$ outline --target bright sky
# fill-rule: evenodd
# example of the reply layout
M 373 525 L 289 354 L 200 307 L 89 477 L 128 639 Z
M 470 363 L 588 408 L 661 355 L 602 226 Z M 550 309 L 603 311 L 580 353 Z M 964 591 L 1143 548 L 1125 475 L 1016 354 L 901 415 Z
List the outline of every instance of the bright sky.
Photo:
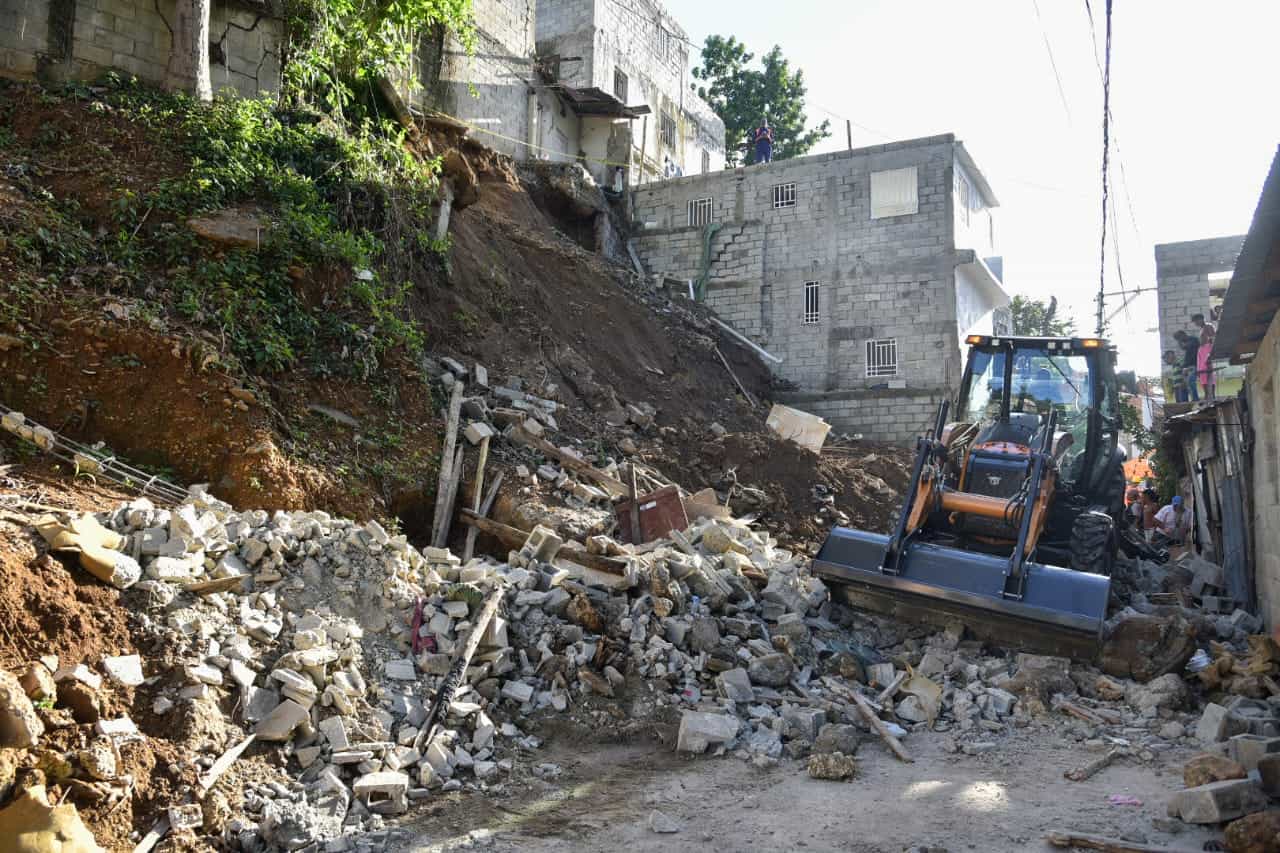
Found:
M 1006 289 L 1044 299 L 1056 294 L 1083 333 L 1093 333 L 1098 285 L 1101 212 L 1101 72 L 1105 0 L 1091 0 L 1097 35 L 1095 55 L 1085 0 L 665 0 L 668 7 L 698 46 L 708 34 L 734 35 L 759 56 L 775 44 L 806 74 L 810 120 L 831 119 L 833 134 L 816 152 L 845 147 L 845 118 L 854 121 L 854 147 L 947 132 L 964 141 L 1000 199 L 996 239 L 1004 256 Z M 1112 67 L 1112 186 L 1125 288 L 1154 287 L 1154 244 L 1246 233 L 1280 135 L 1275 39 L 1280 30 L 1280 2 L 1268 0 L 1114 0 Z M 1108 335 L 1120 345 L 1122 368 L 1158 373 L 1155 294 L 1140 294 L 1112 322 Z M 1108 240 L 1107 291 L 1119 290 L 1115 246 Z M 1046 47 L 1046 38 L 1061 81 L 1061 93 Z M 1108 301 L 1108 313 L 1120 308 L 1119 297 Z

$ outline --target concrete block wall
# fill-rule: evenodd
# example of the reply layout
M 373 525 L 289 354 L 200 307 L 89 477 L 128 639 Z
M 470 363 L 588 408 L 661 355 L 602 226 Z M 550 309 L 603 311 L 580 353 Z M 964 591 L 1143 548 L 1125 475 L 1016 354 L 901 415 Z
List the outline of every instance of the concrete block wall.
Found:
M 803 158 L 651 184 L 634 190 L 634 218 L 639 229 L 635 247 L 650 272 L 681 279 L 696 279 L 701 267 L 703 229 L 689 226 L 688 202 L 711 197 L 714 220 L 724 225 L 714 239 L 707 305 L 784 361 L 774 371 L 806 392 L 832 395 L 828 410 L 842 430 L 863 422 L 852 414 L 854 403 L 892 411 L 919 397 L 932 402 L 958 382 L 961 366 L 956 327 L 955 269 L 957 257 L 953 241 L 952 192 L 955 140 L 949 135 Z M 869 183 L 871 172 L 917 166 L 919 208 L 916 214 L 871 219 Z M 898 374 L 893 379 L 866 376 L 866 341 L 894 337 L 898 343 Z M 805 283 L 819 281 L 820 319 L 815 325 L 803 323 Z M 774 210 L 773 186 L 796 183 L 796 206 Z M 894 387 L 881 403 L 878 388 L 891 381 Z
M 1233 269 L 1244 239 L 1242 235 L 1157 245 L 1155 249 L 1158 309 L 1161 350 L 1178 349 L 1173 336 L 1179 330 L 1194 332 L 1190 319 L 1193 314 L 1201 313 L 1208 317 L 1210 313 L 1210 273 L 1229 272 Z
M 649 0 L 542 0 L 538 7 L 537 44 L 539 56 L 581 57 L 577 60 L 560 62 L 557 80 L 573 87 L 596 87 L 613 94 L 615 70 L 621 70 L 628 78 L 627 102 L 631 105 L 647 104 L 653 110 L 648 119 L 633 122 L 631 160 L 640 167 L 633 169 L 633 182 L 660 176 L 668 158 L 686 174 L 701 172 L 704 151 L 712 171 L 724 169 L 724 124 L 689 87 L 687 35 L 662 4 Z M 661 136 L 662 115 L 671 115 L 676 125 L 675 145 L 668 145 Z M 663 40 L 658 37 L 659 27 L 668 34 Z
M 536 26 L 536 0 L 473 0 L 476 31 L 476 47 L 471 56 L 453 36 L 445 36 L 442 45 L 433 45 L 428 37 L 418 51 L 419 78 L 424 84 L 424 89 L 410 93 L 410 100 L 420 106 L 444 112 L 470 125 L 474 138 L 497 151 L 519 159 L 530 157 L 530 126 L 531 116 L 537 116 L 537 103 L 532 89 Z
M 1280 321 L 1273 321 L 1246 373 L 1249 416 L 1253 431 L 1252 472 L 1252 499 L 1255 572 L 1255 580 L 1261 614 L 1270 628 L 1280 625 L 1280 415 L 1280 325 Z
M 0 73 L 21 78 L 41 77 L 54 80 L 91 80 L 112 69 L 152 83 L 162 83 L 171 47 L 170 23 L 174 16 L 174 0 L 8 0 L 0 10 Z M 229 87 L 244 97 L 280 88 L 279 46 L 283 35 L 283 22 L 251 4 L 214 3 L 210 23 L 210 40 L 221 48 L 211 55 L 211 77 L 215 92 Z
M 799 393 L 778 395 L 779 402 L 824 418 L 840 431 L 864 436 L 870 439 L 906 445 L 914 444 L 915 439 L 932 428 L 941 401 L 952 396 L 949 389 L 938 388 L 903 391 L 869 391 L 826 394 L 807 394 Z

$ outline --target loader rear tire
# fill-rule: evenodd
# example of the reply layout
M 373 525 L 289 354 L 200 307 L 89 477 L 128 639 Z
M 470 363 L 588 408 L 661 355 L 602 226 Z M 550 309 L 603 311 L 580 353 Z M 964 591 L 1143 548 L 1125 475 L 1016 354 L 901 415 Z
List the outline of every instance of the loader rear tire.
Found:
M 1100 507 L 1082 512 L 1073 525 L 1070 544 L 1070 565 L 1073 570 L 1110 576 L 1114 564 L 1117 545 L 1114 520 Z

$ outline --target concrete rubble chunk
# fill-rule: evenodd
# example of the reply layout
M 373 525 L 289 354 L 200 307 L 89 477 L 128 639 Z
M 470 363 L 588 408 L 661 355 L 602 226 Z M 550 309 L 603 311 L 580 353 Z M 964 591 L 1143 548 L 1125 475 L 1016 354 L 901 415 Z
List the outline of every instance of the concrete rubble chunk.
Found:
M 683 711 L 678 733 L 677 750 L 684 752 L 703 753 L 710 747 L 721 745 L 730 742 L 737 736 L 741 724 L 737 717 L 713 713 L 693 711 Z
M 794 673 L 794 665 L 788 656 L 778 653 L 772 653 L 752 660 L 748 666 L 748 674 L 752 683 L 773 687 L 784 687 L 789 683 Z
M 27 667 L 20 679 L 20 683 L 27 696 L 34 702 L 53 699 L 56 695 L 57 689 L 53 674 L 47 666 L 40 662 L 34 662 Z
M 739 666 L 721 673 L 717 677 L 717 683 L 720 693 L 724 698 L 734 702 L 755 702 L 755 696 L 751 681 L 746 670 Z
M 508 680 L 503 684 L 501 692 L 502 696 L 512 700 L 519 704 L 523 704 L 527 702 L 532 698 L 535 691 L 533 687 L 525 682 L 514 680 Z
M 279 742 L 288 740 L 296 729 L 310 718 L 305 707 L 291 699 L 285 699 L 257 724 L 254 731 L 259 740 Z
M 1193 757 L 1184 767 L 1183 774 L 1184 784 L 1189 788 L 1226 780 L 1247 778 L 1248 771 L 1237 762 L 1224 756 L 1204 753 Z
M 140 656 L 136 655 L 129 655 L 103 658 L 102 665 L 109 678 L 118 684 L 125 686 L 133 687 L 141 685 L 145 679 Z
M 1236 779 L 1216 782 L 1186 789 L 1175 794 L 1168 807 L 1169 816 L 1178 817 L 1185 822 L 1201 824 L 1214 824 L 1232 820 L 1268 808 L 1267 796 L 1258 784 L 1248 779 Z
M 821 727 L 813 746 L 813 751 L 830 753 L 836 752 L 851 756 L 855 755 L 863 740 L 863 736 L 861 732 L 856 726 L 843 723 L 827 723 Z
M 0 670 L 0 746 L 12 747 L 23 749 L 34 747 L 44 732 L 44 727 L 30 699 L 17 678 L 7 671 Z
M 1280 737 L 1269 737 L 1246 733 L 1232 736 L 1228 742 L 1228 749 L 1230 757 L 1248 771 L 1256 770 L 1260 761 L 1265 755 L 1280 754 Z

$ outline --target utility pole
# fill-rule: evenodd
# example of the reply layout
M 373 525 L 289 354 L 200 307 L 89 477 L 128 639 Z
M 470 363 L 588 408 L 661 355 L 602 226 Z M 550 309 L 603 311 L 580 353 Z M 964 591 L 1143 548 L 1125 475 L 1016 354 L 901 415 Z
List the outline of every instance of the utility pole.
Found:
M 852 128 L 851 120 L 846 120 L 847 140 L 848 150 L 853 151 Z

